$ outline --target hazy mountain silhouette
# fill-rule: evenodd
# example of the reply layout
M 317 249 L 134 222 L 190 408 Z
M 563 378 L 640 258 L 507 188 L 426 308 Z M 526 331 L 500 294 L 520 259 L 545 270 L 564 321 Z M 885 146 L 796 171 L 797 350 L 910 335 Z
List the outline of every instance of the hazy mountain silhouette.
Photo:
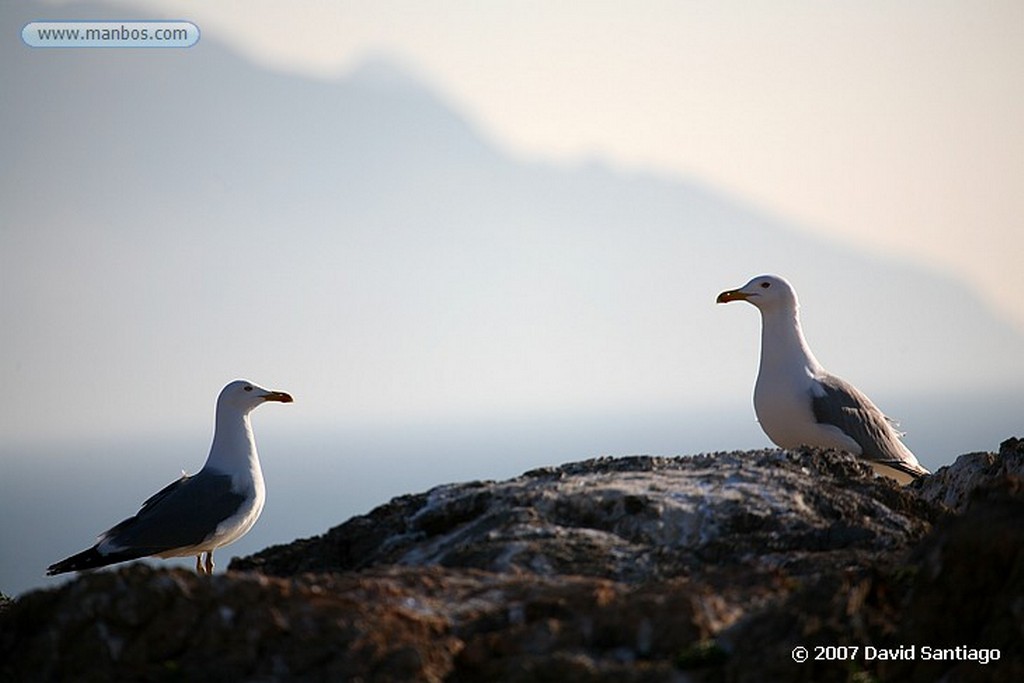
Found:
M 43 368 L 16 367 L 18 376 L 53 382 L 70 368 L 159 366 L 160 373 L 208 371 L 220 380 L 232 330 L 258 326 L 261 347 L 239 344 L 257 359 L 287 352 L 342 378 L 361 364 L 392 373 L 395 392 L 420 384 L 457 396 L 471 380 L 498 396 L 509 378 L 533 380 L 538 398 L 579 384 L 595 405 L 672 395 L 681 401 L 749 390 L 756 361 L 756 312 L 739 316 L 713 305 L 715 293 L 767 270 L 788 275 L 802 295 L 807 333 L 824 364 L 869 389 L 924 391 L 1011 383 L 1024 376 L 1023 340 L 953 279 L 812 237 L 700 183 L 621 171 L 598 162 L 574 167 L 520 160 L 495 145 L 432 90 L 379 56 L 335 83 L 303 78 L 257 68 L 205 35 L 192 50 L 32 50 L 12 39 L 0 44 L 3 267 L 3 343 L 13 357 L 49 359 Z M 107 7 L 47 7 L 48 17 L 126 16 Z M 6 4 L 0 11 L 7 28 L 38 18 L 38 9 Z

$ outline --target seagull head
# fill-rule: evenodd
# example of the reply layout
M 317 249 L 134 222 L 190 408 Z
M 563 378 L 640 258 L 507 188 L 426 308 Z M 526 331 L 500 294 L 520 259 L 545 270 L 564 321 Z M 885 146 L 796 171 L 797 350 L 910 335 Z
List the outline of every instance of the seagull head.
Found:
M 243 413 L 247 413 L 264 402 L 273 401 L 285 403 L 292 402 L 293 398 L 288 394 L 284 392 L 268 390 L 247 380 L 240 379 L 229 383 L 222 390 L 217 400 L 218 411 L 222 408 L 232 409 Z
M 718 295 L 716 302 L 721 304 L 742 300 L 752 304 L 763 312 L 769 312 L 777 310 L 797 310 L 797 297 L 794 289 L 784 278 L 773 275 L 761 275 L 752 279 L 741 288 L 724 291 Z

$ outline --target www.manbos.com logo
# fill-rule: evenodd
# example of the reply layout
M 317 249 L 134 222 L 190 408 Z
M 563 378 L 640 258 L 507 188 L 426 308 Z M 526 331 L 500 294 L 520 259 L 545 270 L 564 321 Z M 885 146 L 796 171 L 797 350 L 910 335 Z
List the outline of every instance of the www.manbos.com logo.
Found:
M 200 35 L 199 28 L 191 22 L 178 20 L 158 21 L 145 21 L 126 20 L 122 21 L 37 21 L 28 23 L 22 30 L 22 39 L 28 46 L 37 48 L 74 47 L 84 48 L 93 47 L 191 47 L 197 43 Z

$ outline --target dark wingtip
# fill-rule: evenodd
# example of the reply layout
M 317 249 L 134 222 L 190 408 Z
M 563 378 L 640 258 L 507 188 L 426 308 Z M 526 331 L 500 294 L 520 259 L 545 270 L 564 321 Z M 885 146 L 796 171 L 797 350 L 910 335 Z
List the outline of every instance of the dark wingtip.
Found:
M 97 568 L 123 561 L 136 558 L 140 556 L 132 553 L 121 553 L 113 555 L 104 555 L 100 553 L 93 547 L 51 565 L 47 568 L 46 575 L 51 576 L 71 572 Z
M 915 479 L 931 475 L 931 472 L 919 464 L 918 463 L 916 469 L 913 465 L 901 460 L 894 461 L 885 461 L 884 464 L 907 474 Z
M 73 558 L 69 558 L 50 565 L 46 570 L 46 576 L 53 576 L 72 571 L 74 571 L 74 567 L 70 565 L 70 560 Z

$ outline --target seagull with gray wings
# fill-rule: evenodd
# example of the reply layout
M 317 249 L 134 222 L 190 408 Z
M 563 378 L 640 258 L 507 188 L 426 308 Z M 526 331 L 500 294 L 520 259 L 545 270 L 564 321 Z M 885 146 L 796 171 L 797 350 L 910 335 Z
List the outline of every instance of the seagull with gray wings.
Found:
M 900 439 L 890 420 L 857 388 L 826 371 L 813 355 L 802 333 L 797 297 L 793 288 L 783 277 L 763 275 L 753 279 L 741 288 L 722 292 L 717 298 L 717 304 L 744 300 L 759 309 L 762 319 L 760 365 L 754 391 L 754 409 L 762 429 L 775 444 L 783 448 L 794 448 L 802 445 L 843 450 L 861 457 L 879 474 L 891 477 L 903 485 L 929 473 Z
M 47 575 L 90 569 L 148 556 L 164 558 L 196 555 L 196 572 L 211 574 L 214 568 L 213 554 L 216 549 L 236 541 L 251 529 L 263 509 L 265 498 L 265 487 L 249 415 L 254 408 L 268 401 L 288 403 L 294 401 L 288 393 L 266 390 L 246 380 L 236 380 L 224 387 L 217 400 L 214 438 L 206 463 L 196 475 L 184 475 L 146 500 L 137 514 L 119 523 L 102 534 L 94 546 L 50 566 Z

